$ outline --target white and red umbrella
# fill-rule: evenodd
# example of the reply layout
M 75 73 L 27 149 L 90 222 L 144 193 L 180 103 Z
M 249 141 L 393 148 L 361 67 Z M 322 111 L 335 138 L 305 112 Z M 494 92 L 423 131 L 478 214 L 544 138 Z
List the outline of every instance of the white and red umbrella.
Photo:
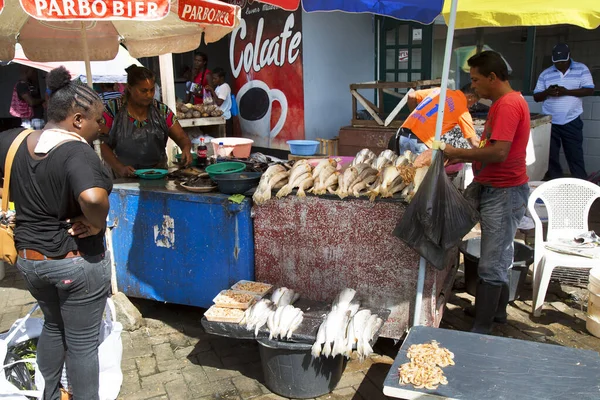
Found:
M 111 60 L 117 55 L 119 43 L 123 43 L 134 58 L 173 53 L 182 53 L 198 48 L 203 32 L 206 43 L 219 40 L 238 25 L 241 13 L 240 8 L 220 1 L 212 0 L 8 0 L 0 0 L 0 59 L 6 61 L 14 58 L 15 44 L 20 43 L 27 58 L 36 61 L 75 61 L 85 59 L 86 53 L 91 60 Z

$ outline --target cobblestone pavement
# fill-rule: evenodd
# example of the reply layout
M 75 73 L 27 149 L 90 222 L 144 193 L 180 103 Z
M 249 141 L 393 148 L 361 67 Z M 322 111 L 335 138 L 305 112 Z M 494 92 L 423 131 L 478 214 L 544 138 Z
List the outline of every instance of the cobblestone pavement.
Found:
M 154 399 L 183 400 L 191 399 L 212 400 L 228 399 L 233 400 L 272 400 L 284 398 L 272 393 L 265 387 L 257 344 L 253 341 L 222 338 L 204 333 L 200 323 L 203 309 L 131 299 L 145 318 L 146 326 L 133 332 L 124 332 L 122 336 L 124 350 L 122 365 L 124 379 L 119 399 L 128 400 Z M 520 299 L 508 308 L 509 324 L 496 326 L 495 335 L 600 351 L 600 340 L 588 334 L 585 328 L 585 307 L 587 291 L 563 286 L 553 283 L 550 288 L 541 318 L 531 317 L 531 286 L 529 281 Z M 377 342 L 375 349 L 377 353 L 362 363 L 354 359 L 349 362 L 335 391 L 319 398 L 334 400 L 373 400 L 388 399 L 382 392 L 382 385 L 399 347 L 390 340 L 385 339 Z M 16 319 L 26 314 L 35 303 L 25 288 L 24 281 L 14 268 L 8 266 L 5 278 L 0 281 L 0 332 L 6 331 Z M 441 328 L 468 330 L 472 322 L 461 310 L 474 299 L 465 292 L 460 273 L 455 289 L 448 302 Z
M 122 367 L 124 378 L 119 399 L 128 400 L 157 399 L 180 400 L 196 399 L 205 400 L 275 400 L 284 398 L 272 393 L 265 387 L 256 341 L 226 339 L 204 333 L 200 323 L 203 310 L 196 308 L 132 299 L 145 318 L 147 326 L 135 331 L 122 333 L 123 355 Z M 389 356 L 375 354 L 364 362 L 352 360 L 348 363 L 342 378 L 335 391 L 318 399 L 343 400 L 372 400 L 387 399 L 382 393 L 383 381 L 393 361 Z M 15 320 L 27 313 L 36 302 L 25 288 L 25 283 L 19 273 L 12 267 L 6 267 L 6 277 L 0 281 L 0 333 L 8 330 Z M 389 347 L 393 349 L 390 340 Z

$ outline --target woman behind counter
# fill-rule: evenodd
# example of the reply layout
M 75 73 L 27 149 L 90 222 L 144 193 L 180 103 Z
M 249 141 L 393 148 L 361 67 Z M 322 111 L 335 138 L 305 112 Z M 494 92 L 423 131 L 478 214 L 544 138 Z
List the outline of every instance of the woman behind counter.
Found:
M 97 400 L 99 387 L 98 343 L 102 317 L 110 287 L 111 274 L 110 259 L 104 248 L 104 233 L 109 205 L 108 197 L 113 181 L 90 145 L 98 136 L 103 107 L 100 97 L 88 87 L 71 81 L 70 73 L 62 66 L 48 73 L 46 82 L 50 92 L 47 110 L 48 122 L 42 131 L 33 131 L 19 147 L 12 164 L 10 194 L 16 208 L 15 244 L 19 255 L 16 266 L 23 275 L 29 291 L 37 301 L 44 315 L 44 324 L 37 348 L 37 362 L 45 383 L 43 399 L 56 400 L 60 398 L 59 385 L 63 365 L 66 361 L 69 380 L 72 386 L 74 399 Z M 4 176 L 4 165 L 9 148 L 16 137 L 23 129 L 19 128 L 0 134 L 0 170 Z
M 164 104 L 154 99 L 155 89 L 155 74 L 147 68 L 133 65 L 126 69 L 127 75 L 127 85 L 123 98 L 114 99 L 107 102 L 104 113 L 103 142 L 101 146 L 103 159 L 108 163 L 113 170 L 116 177 L 132 177 L 137 169 L 154 168 L 167 168 L 166 146 L 169 136 L 182 149 L 182 165 L 186 166 L 191 164 L 191 141 L 180 125 L 174 113 Z

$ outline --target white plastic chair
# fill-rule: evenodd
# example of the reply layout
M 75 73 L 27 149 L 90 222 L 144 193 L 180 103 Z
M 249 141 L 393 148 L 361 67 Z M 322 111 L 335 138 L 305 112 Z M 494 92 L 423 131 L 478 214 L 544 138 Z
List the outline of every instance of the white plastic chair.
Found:
M 528 200 L 528 209 L 535 222 L 535 243 L 533 291 L 533 302 L 532 311 L 534 316 L 540 316 L 552 273 L 554 267 L 589 268 L 600 265 L 600 259 L 589 259 L 584 257 L 560 254 L 546 249 L 545 245 L 558 239 L 570 239 L 588 230 L 588 216 L 590 208 L 595 200 L 600 197 L 600 187 L 588 181 L 572 178 L 561 178 L 544 183 L 534 190 Z M 543 241 L 543 230 L 542 223 L 534 206 L 539 198 L 543 201 L 548 214 L 548 225 L 547 240 Z

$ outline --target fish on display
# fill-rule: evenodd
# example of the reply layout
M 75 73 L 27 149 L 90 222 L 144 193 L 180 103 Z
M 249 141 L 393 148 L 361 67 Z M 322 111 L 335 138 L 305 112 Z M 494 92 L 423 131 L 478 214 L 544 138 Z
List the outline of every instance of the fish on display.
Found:
M 381 170 L 387 166 L 394 164 L 398 157 L 393 151 L 387 149 L 382 151 L 378 157 L 372 162 L 372 167 L 378 170 Z
M 306 174 L 302 177 L 307 177 L 302 180 L 297 184 L 298 190 L 296 196 L 301 197 L 305 197 L 306 195 L 305 191 L 309 189 L 313 186 L 314 182 L 312 175 Z
M 327 188 L 331 185 L 333 178 L 337 183 L 337 177 L 339 173 L 336 170 L 336 168 L 330 165 L 327 165 L 322 168 L 314 182 L 313 188 L 309 191 L 316 195 L 326 194 Z
M 289 176 L 288 183 L 279 190 L 276 195 L 278 199 L 279 198 L 289 195 L 292 192 L 293 188 L 297 187 L 300 182 L 299 178 L 302 177 L 302 180 L 306 178 L 302 175 L 308 174 L 312 174 L 312 168 L 306 160 L 301 160 L 294 164 L 293 168 L 289 172 Z
M 360 197 L 361 191 L 365 189 L 371 185 L 377 178 L 378 171 L 374 168 L 368 167 L 363 170 L 357 178 L 350 186 L 348 192 L 355 197 Z
M 350 183 L 354 181 L 358 176 L 358 170 L 355 165 L 347 168 L 343 173 L 339 175 L 338 180 L 338 189 L 336 193 L 338 197 L 342 199 L 348 196 L 348 190 Z
M 330 166 L 334 168 L 337 168 L 337 161 L 334 159 L 322 159 L 313 170 L 312 175 L 314 180 L 316 181 L 319 175 L 323 168 Z
M 356 164 L 364 163 L 371 164 L 376 157 L 375 153 L 374 153 L 369 149 L 365 148 L 358 152 L 355 158 L 350 165 L 351 166 L 358 165 Z
M 240 325 L 246 325 L 246 330 L 252 330 L 254 327 L 255 336 L 258 336 L 258 333 L 261 327 L 265 325 L 270 315 L 275 312 L 276 307 L 271 300 L 265 299 L 261 299 L 245 311 L 244 317 L 240 323 Z
M 254 203 L 260 205 L 266 203 L 271 197 L 271 192 L 273 185 L 282 180 L 286 179 L 289 174 L 287 170 L 284 166 L 280 164 L 276 164 L 268 168 L 265 172 L 261 177 L 259 184 L 253 196 Z

